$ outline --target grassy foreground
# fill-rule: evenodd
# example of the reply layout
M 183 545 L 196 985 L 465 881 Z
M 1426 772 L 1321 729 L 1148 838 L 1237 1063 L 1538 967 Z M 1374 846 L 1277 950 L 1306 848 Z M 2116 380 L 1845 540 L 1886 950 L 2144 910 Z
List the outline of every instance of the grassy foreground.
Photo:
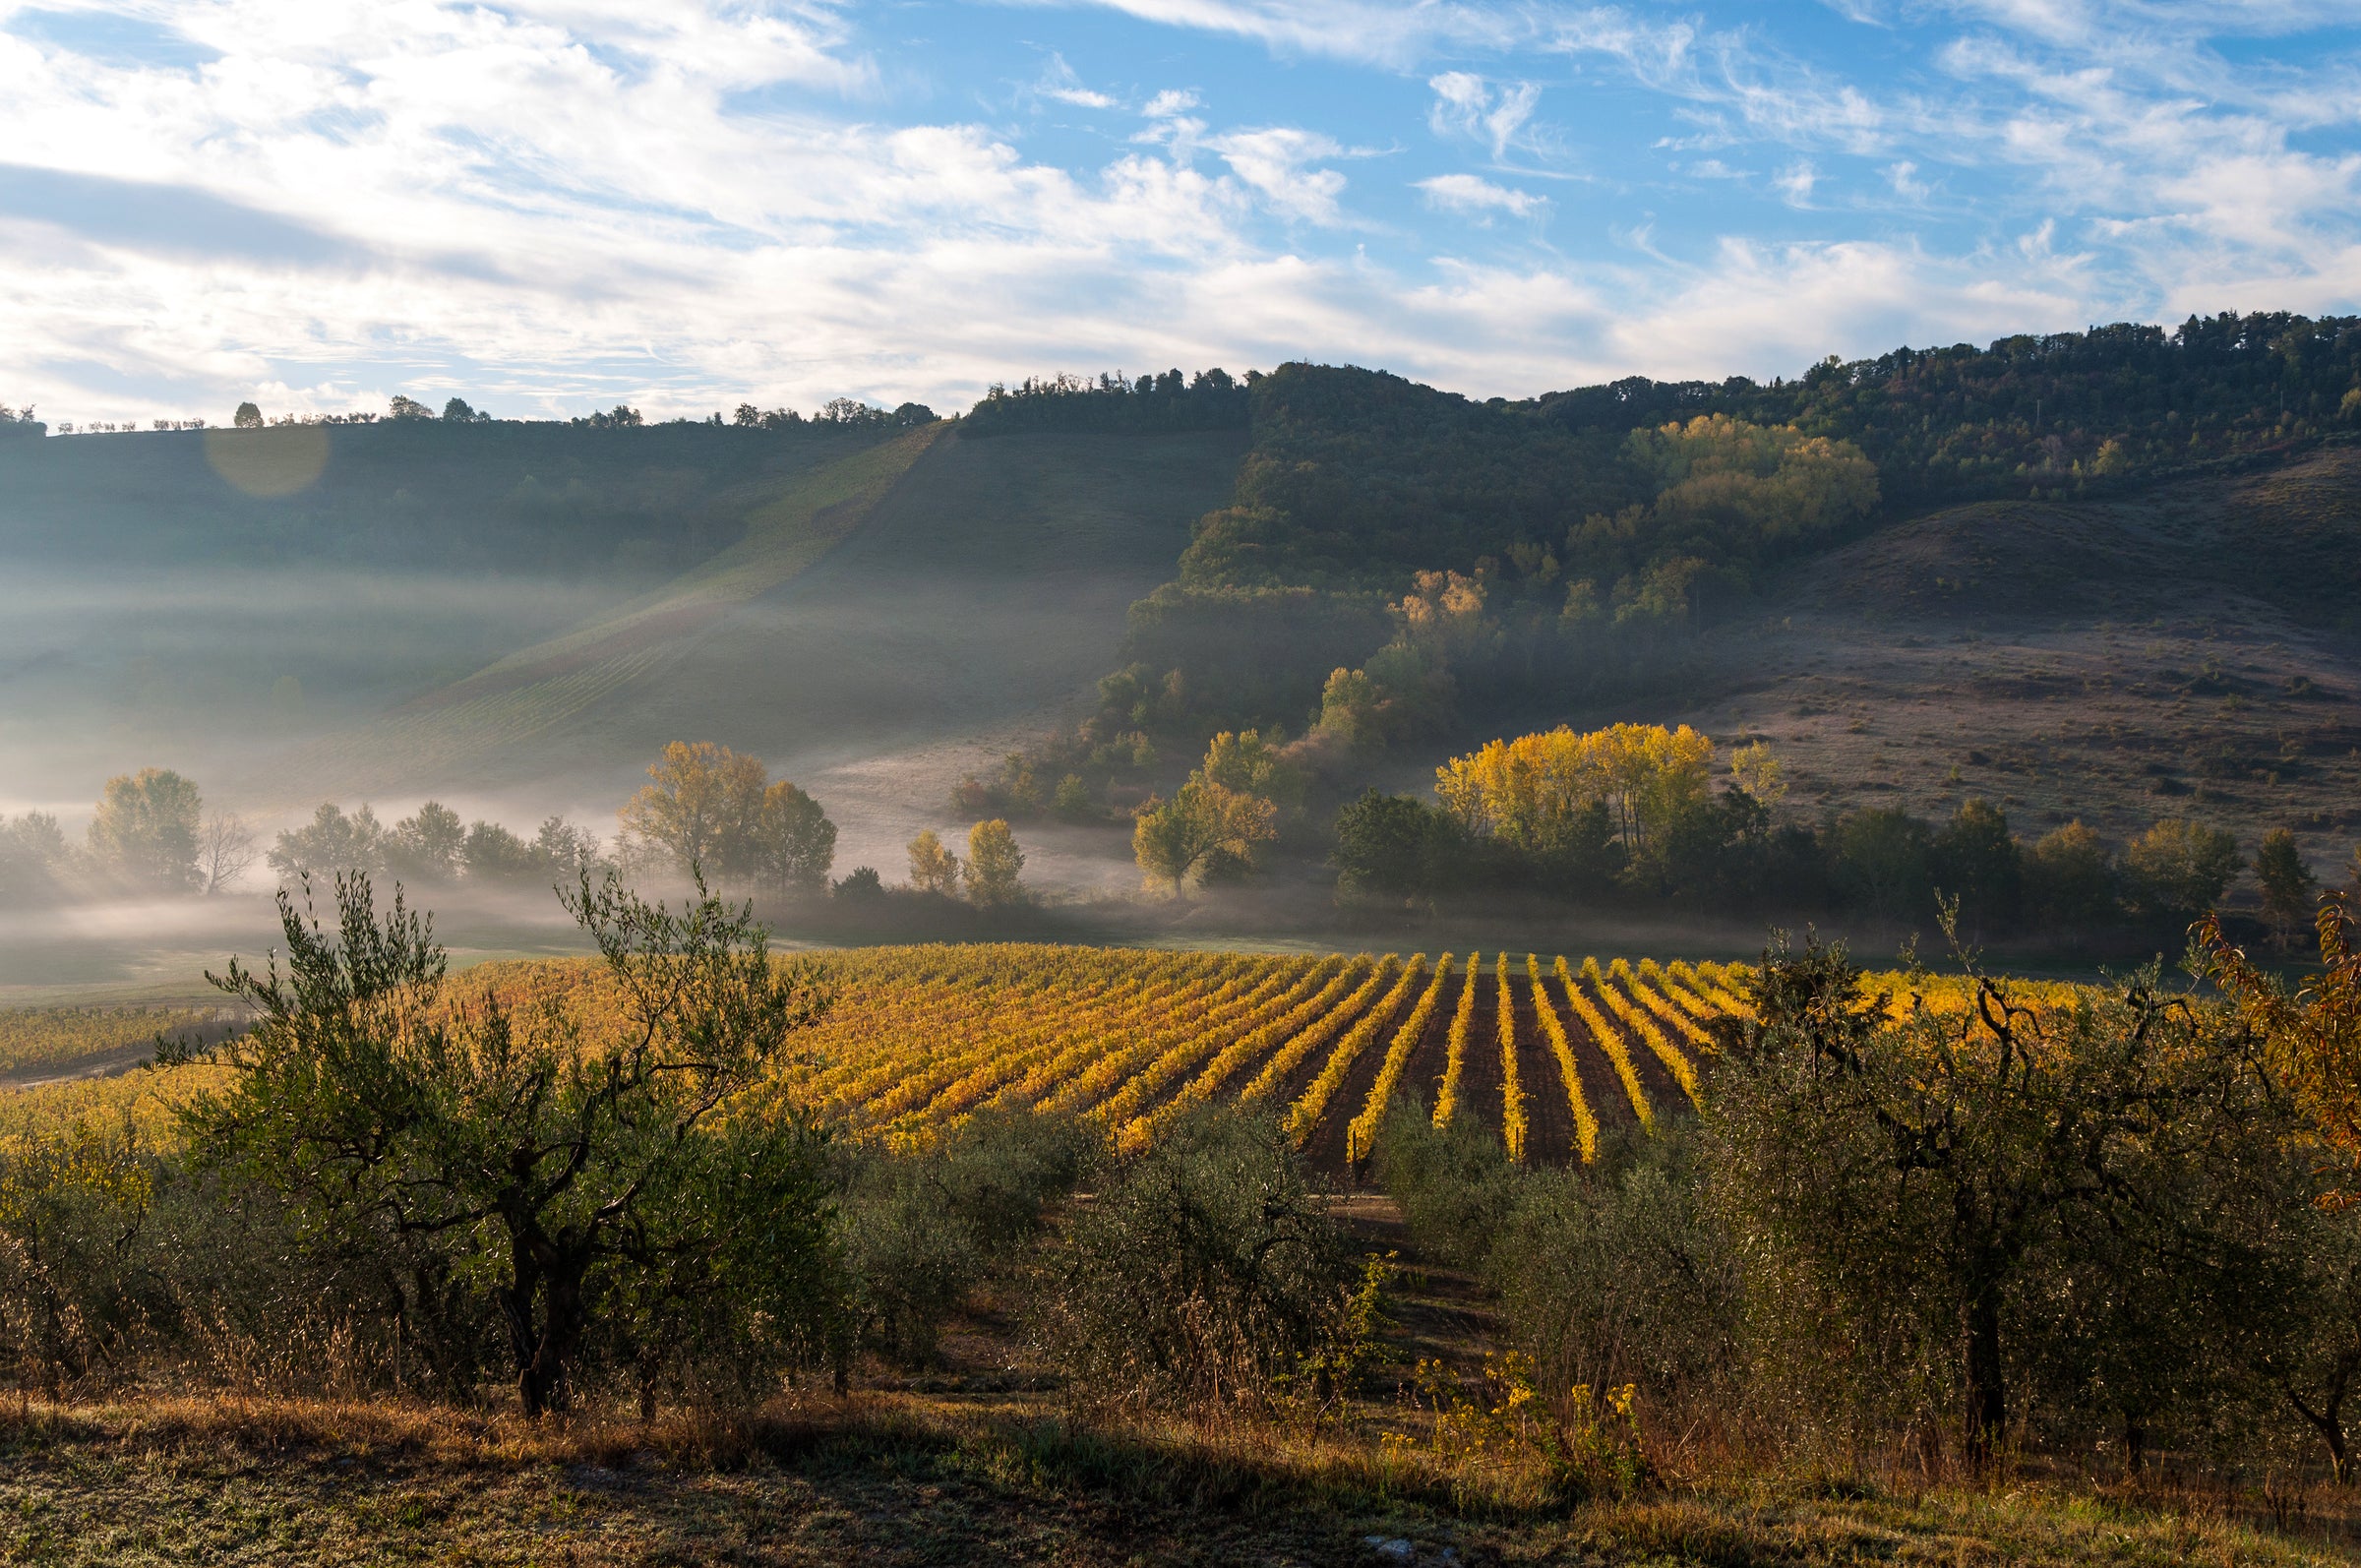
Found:
M 1629 1500 L 1567 1504 L 1483 1485 L 1362 1446 L 1261 1431 L 1087 1425 L 1032 1396 L 875 1394 L 779 1410 L 755 1423 L 544 1424 L 390 1405 L 170 1399 L 113 1406 L 9 1411 L 0 1424 L 0 1562 L 29 1564 L 1102 1563 L 2291 1564 L 2346 1561 L 2343 1531 L 2289 1505 L 2249 1524 L 2229 1496 L 2125 1496 L 2063 1483 L 1988 1491 L 1677 1481 Z

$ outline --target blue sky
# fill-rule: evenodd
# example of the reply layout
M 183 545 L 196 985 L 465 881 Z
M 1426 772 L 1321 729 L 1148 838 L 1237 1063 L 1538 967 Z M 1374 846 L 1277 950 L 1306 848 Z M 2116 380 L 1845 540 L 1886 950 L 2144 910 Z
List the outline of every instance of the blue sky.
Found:
M 1377 365 L 1473 394 L 1524 395 L 1622 375 L 1791 375 L 1817 357 L 2230 309 L 2361 312 L 2361 0 L 2205 5 L 2127 0 L 1569 5 L 1285 0 L 728 5 L 574 0 L 491 6 L 401 0 L 10 6 L 0 0 L 0 397 L 77 423 L 225 414 L 245 395 L 272 410 L 379 407 L 394 392 L 534 416 L 631 401 L 657 416 L 755 401 L 810 407 L 835 394 L 961 407 L 992 381 L 1059 371 L 1268 366 L 1292 357 Z

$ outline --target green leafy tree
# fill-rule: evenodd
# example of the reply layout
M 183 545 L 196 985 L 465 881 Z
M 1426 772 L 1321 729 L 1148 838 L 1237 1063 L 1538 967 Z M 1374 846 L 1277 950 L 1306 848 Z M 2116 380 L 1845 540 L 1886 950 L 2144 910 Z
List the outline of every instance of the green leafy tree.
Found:
M 1199 773 L 1204 779 L 1232 792 L 1261 797 L 1288 811 L 1301 806 L 1307 780 L 1302 769 L 1257 730 L 1250 729 L 1240 732 L 1221 731 L 1211 741 Z
M 458 874 L 468 831 L 456 813 L 437 802 L 428 801 L 410 817 L 397 822 L 386 835 L 386 868 L 402 879 L 430 882 L 450 881 Z
M 339 876 L 333 933 L 278 895 L 285 955 L 259 975 L 235 961 L 212 983 L 254 1011 L 256 1026 L 212 1052 L 228 1085 L 191 1095 L 179 1116 L 200 1162 L 281 1196 L 307 1244 L 331 1254 L 424 1243 L 490 1285 L 524 1413 L 569 1410 L 576 1377 L 603 1333 L 650 1335 L 694 1321 L 699 1297 L 716 1297 L 751 1330 L 765 1307 L 825 1297 L 814 1280 L 829 1266 L 818 1142 L 800 1118 L 750 1110 L 748 1095 L 831 999 L 822 972 L 810 963 L 774 964 L 762 929 L 703 891 L 677 912 L 585 877 L 566 903 L 596 946 L 621 1000 L 613 1038 L 593 1038 L 554 1004 L 520 1015 L 493 995 L 464 1008 L 448 999 L 445 952 L 399 895 L 381 918 L 365 875 Z M 159 1061 L 190 1060 L 189 1048 L 170 1048 Z M 764 1331 L 790 1334 L 793 1317 Z
M 985 907 L 1000 907 L 1022 902 L 1025 896 L 1019 877 L 1025 859 L 1007 822 L 998 818 L 977 823 L 970 829 L 968 855 L 961 872 L 969 901 Z
M 2216 1226 L 2218 1182 L 2250 1159 L 2271 1102 L 2233 1031 L 2156 991 L 2152 969 L 2099 1003 L 2031 1009 L 2014 1002 L 2005 985 L 1976 976 L 1966 1012 L 1913 1009 L 1896 1023 L 1889 996 L 1871 996 L 1842 947 L 1771 951 L 1751 988 L 1757 1018 L 1725 1055 L 1706 1116 L 1709 1143 L 1700 1166 L 1754 1276 L 1750 1287 L 1800 1380 L 1823 1374 L 1877 1421 L 1912 1419 L 1934 1390 L 1956 1398 L 1963 1449 L 1980 1468 L 1994 1453 L 2035 1368 L 2057 1366 L 2070 1383 L 2098 1366 L 2144 1396 L 2123 1403 L 2129 1424 L 2153 1418 L 2155 1389 L 2202 1386 L 2187 1326 L 2206 1305 L 2237 1300 L 2244 1259 Z
M 258 405 L 252 401 L 245 401 L 236 406 L 233 416 L 233 427 L 240 429 L 259 429 L 264 425 L 264 419 Z
M 1836 878 L 1841 889 L 1858 905 L 1888 919 L 1899 920 L 1934 914 L 1930 885 L 1932 843 L 1927 824 L 1898 808 L 1878 808 L 1852 813 L 1838 823 L 1834 842 Z
M 175 771 L 151 767 L 107 780 L 89 833 L 91 849 L 99 862 L 140 886 L 161 890 L 184 890 L 202 885 L 199 859 L 203 802 L 197 785 Z
M 311 821 L 296 829 L 281 831 L 266 859 L 272 871 L 285 879 L 307 876 L 328 877 L 346 873 L 372 874 L 384 868 L 387 834 L 366 803 L 348 816 L 333 802 L 319 806 Z
M 1341 810 L 1337 823 L 1337 845 L 1330 862 L 1338 872 L 1338 895 L 1341 900 L 1407 905 L 1429 900 L 1445 880 L 1451 849 L 1463 841 L 1451 816 L 1411 797 L 1386 796 L 1372 788 Z
M 2145 914 L 2182 920 L 2194 919 L 2216 905 L 2243 865 L 2231 833 L 2183 818 L 2162 818 L 2125 849 L 2122 865 L 2137 907 Z
M 808 895 L 825 890 L 838 831 L 817 802 L 794 784 L 782 780 L 765 789 L 746 838 L 741 860 L 755 884 L 779 895 Z
M 501 824 L 480 820 L 468 827 L 458 857 L 471 880 L 487 882 L 519 882 L 553 872 L 564 877 L 577 874 L 574 867 L 551 867 L 530 843 Z
M 1944 896 L 1958 900 L 1960 919 L 1970 932 L 2009 927 L 2018 917 L 2023 895 L 2023 853 L 2011 835 L 2005 814 L 1982 799 L 1966 800 L 1930 845 L 1934 880 Z
M 2024 868 L 2026 895 L 2037 918 L 2050 927 L 2072 931 L 2106 926 L 2119 919 L 2118 875 L 2113 854 L 2099 835 L 2077 819 L 2040 837 L 2026 856 Z
M 2265 915 L 2282 946 L 2290 945 L 2313 916 L 2319 887 L 2304 860 L 2292 832 L 2282 827 L 2268 832 L 2258 849 L 2255 870 L 2263 897 Z

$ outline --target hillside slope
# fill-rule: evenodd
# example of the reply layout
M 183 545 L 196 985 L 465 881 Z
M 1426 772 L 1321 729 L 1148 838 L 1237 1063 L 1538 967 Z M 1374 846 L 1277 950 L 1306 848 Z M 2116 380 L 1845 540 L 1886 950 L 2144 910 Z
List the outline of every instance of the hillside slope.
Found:
M 1150 436 L 1024 435 L 973 440 L 935 426 L 805 476 L 757 513 L 744 542 L 653 594 L 543 641 L 269 769 L 258 783 L 282 807 L 317 798 L 401 797 L 429 790 L 532 801 L 545 808 L 613 809 L 665 741 L 708 738 L 765 757 L 775 771 L 809 781 L 828 775 L 931 812 L 961 762 L 910 760 L 972 745 L 1073 695 L 1104 671 L 1129 603 L 1168 574 L 1194 518 L 1227 497 L 1244 439 L 1238 431 Z
M 443 425 L 439 421 L 235 431 L 142 432 L 0 443 L 0 812 L 32 805 L 71 812 L 111 772 L 174 765 L 214 789 L 287 748 L 456 682 L 518 649 L 612 614 L 716 556 L 745 549 L 763 506 L 817 471 L 854 460 L 901 433 L 891 428 L 811 425 L 780 432 L 689 424 L 603 430 L 557 424 Z
M 1792 805 L 1813 813 L 1888 804 L 1939 816 L 1972 794 L 2005 806 L 2020 829 L 2037 833 L 2075 817 L 2119 838 L 2165 814 L 2201 817 L 2235 831 L 2250 853 L 2265 827 L 2292 827 L 2317 868 L 2346 863 L 2361 821 L 2361 452 L 2342 448 L 2251 477 L 2189 483 L 2104 504 L 1995 502 L 1953 508 L 1892 526 L 1788 575 L 1754 615 L 1704 639 L 1690 701 L 1664 704 L 1720 739 L 1766 737 L 1787 760 Z

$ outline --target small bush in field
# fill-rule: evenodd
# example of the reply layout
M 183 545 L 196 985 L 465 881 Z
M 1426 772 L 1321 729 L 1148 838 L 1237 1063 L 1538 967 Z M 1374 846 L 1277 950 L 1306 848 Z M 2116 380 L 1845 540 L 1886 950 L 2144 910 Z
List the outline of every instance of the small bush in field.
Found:
M 1355 1331 L 1364 1273 L 1345 1236 L 1311 1193 L 1301 1159 L 1273 1121 L 1210 1109 L 1180 1121 L 1166 1139 L 1122 1166 L 1073 1221 L 1059 1277 L 1050 1285 L 1044 1306 L 1046 1338 L 1080 1391 L 1111 1404 L 1210 1409 L 1259 1406 L 1331 1360 Z
M 854 1335 L 864 1347 L 901 1364 L 923 1363 L 932 1357 L 939 1329 L 999 1263 L 1039 1233 L 1051 1203 L 1067 1195 L 1098 1153 L 1096 1141 L 1082 1125 L 1070 1119 L 1018 1113 L 981 1115 L 924 1151 L 899 1155 L 868 1150 L 849 1156 L 842 1177 L 844 1245 L 851 1286 Z

